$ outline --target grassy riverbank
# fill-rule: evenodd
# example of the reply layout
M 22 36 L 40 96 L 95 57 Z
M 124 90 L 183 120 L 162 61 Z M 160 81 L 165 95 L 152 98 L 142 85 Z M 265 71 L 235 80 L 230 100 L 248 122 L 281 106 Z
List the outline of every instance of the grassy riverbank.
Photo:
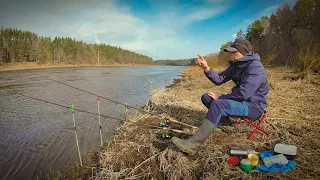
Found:
M 314 179 L 320 176 L 320 169 L 318 165 L 320 144 L 319 138 L 320 132 L 320 84 L 299 79 L 297 74 L 293 73 L 290 69 L 280 68 L 268 68 L 268 79 L 271 89 L 268 97 L 269 105 L 267 109 L 269 116 L 263 128 L 271 133 L 269 137 L 258 133 L 251 142 L 246 138 L 252 130 L 250 127 L 243 126 L 235 129 L 212 134 L 201 148 L 200 152 L 194 156 L 190 157 L 182 153 L 169 140 L 162 140 L 158 130 L 128 122 L 124 123 L 117 131 L 113 139 L 105 144 L 103 148 L 93 156 L 92 164 L 85 168 L 77 169 L 73 175 L 66 178 L 73 179 L 117 179 L 233 179 Z M 206 113 L 206 109 L 199 99 L 204 92 L 213 91 L 225 93 L 229 92 L 234 83 L 229 82 L 221 86 L 215 86 L 207 79 L 199 68 L 189 67 L 183 74 L 181 79 L 177 81 L 166 90 L 152 90 L 152 96 L 148 104 L 145 108 L 153 112 L 162 113 L 167 116 L 193 125 L 199 126 Z M 298 146 L 298 154 L 295 160 L 297 167 L 290 173 L 285 174 L 277 173 L 266 173 L 253 171 L 249 174 L 243 172 L 237 167 L 226 164 L 227 155 L 226 151 L 230 147 L 249 149 L 260 151 L 273 149 L 275 143 L 286 143 Z M 163 119 L 143 113 L 138 113 L 127 120 L 152 125 L 158 125 Z M 185 127 L 175 124 L 171 128 L 181 129 Z M 170 134 L 174 136 L 183 137 L 187 136 L 175 133 Z
M 114 66 L 149 66 L 151 65 L 135 64 L 123 64 L 117 63 L 111 64 L 107 64 L 95 63 L 97 64 L 83 63 L 70 64 L 64 63 L 49 63 L 41 64 L 34 62 L 22 62 L 20 63 L 12 63 L 4 64 L 0 65 L 0 72 L 3 71 L 21 70 L 28 69 L 33 69 L 50 68 L 54 68 L 73 67 L 95 67 Z

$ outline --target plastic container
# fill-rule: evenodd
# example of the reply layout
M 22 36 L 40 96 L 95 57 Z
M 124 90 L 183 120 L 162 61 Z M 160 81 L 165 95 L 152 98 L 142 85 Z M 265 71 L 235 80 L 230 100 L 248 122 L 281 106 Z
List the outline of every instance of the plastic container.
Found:
M 240 149 L 230 148 L 227 153 L 231 156 L 245 156 L 247 157 L 250 153 L 253 154 L 258 154 L 260 153 L 253 150 L 248 150 Z
M 227 163 L 233 165 L 238 165 L 240 163 L 240 159 L 236 157 L 230 157 L 227 159 Z
M 287 164 L 288 162 L 287 158 L 282 154 L 277 154 L 279 155 L 276 155 L 264 158 L 263 161 L 265 165 L 269 167 L 273 165 L 272 164 L 276 163 L 283 164 Z
M 229 153 L 230 155 L 239 156 L 246 156 L 250 153 L 249 152 L 248 150 L 232 149 L 233 148 L 229 149 Z
M 258 155 L 250 153 L 248 156 L 248 158 L 251 162 L 253 167 L 257 165 L 259 163 L 259 159 Z
M 296 157 L 297 151 L 297 147 L 292 145 L 282 144 L 276 144 L 274 148 L 274 152 L 276 152 L 278 154 L 283 154 L 288 160 L 292 160 Z
M 252 169 L 252 164 L 250 160 L 246 159 L 242 159 L 240 162 L 240 169 L 246 172 L 250 172 Z

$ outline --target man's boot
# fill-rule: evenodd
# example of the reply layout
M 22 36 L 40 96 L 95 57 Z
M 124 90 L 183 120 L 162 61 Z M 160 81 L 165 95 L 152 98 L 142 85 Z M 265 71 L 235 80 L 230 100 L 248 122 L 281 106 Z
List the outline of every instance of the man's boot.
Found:
M 209 121 L 210 120 L 205 119 L 202 123 L 200 127 L 197 131 L 191 138 L 186 140 L 177 138 L 178 137 L 172 137 L 171 139 L 174 144 L 182 151 L 192 156 L 193 155 L 197 153 L 200 147 L 209 136 L 217 127 L 216 125 Z
M 233 129 L 233 126 L 234 122 L 233 124 L 234 119 L 233 121 L 232 117 L 223 116 L 223 118 L 222 116 L 218 125 L 218 128 L 215 129 L 216 132 L 216 129 L 220 129 L 222 131 L 227 131 L 225 130 L 229 131 Z

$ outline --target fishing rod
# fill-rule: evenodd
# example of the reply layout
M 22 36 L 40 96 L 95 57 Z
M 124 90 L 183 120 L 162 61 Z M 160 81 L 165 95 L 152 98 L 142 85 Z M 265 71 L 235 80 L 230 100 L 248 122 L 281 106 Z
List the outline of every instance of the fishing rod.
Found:
M 28 96 L 21 93 L 16 95 L 26 97 L 28 98 L 43 102 L 49 104 L 65 108 L 70 109 L 70 106 L 67 106 L 59 104 L 45 100 L 34 97 Z M 91 112 L 83 110 L 76 108 L 74 108 L 74 110 L 78 110 L 77 111 L 89 114 L 96 115 L 100 115 L 97 113 Z M 122 119 L 113 117 L 106 115 L 100 114 L 101 117 L 112 119 L 120 121 L 122 121 Z
M 98 117 L 99 123 L 99 127 L 100 141 L 100 145 L 102 146 L 103 145 L 102 134 L 102 128 L 100 118 L 101 117 L 100 112 L 100 105 L 99 100 L 99 96 L 97 93 L 96 98 L 97 96 L 98 107 L 98 111 L 99 119 Z
M 126 104 L 128 103 L 124 103 L 117 101 L 113 100 L 97 94 L 95 94 L 86 90 L 81 89 L 73 86 L 56 80 L 51 78 L 40 75 L 36 73 L 30 72 L 30 73 L 50 80 L 64 85 L 78 90 L 95 96 L 99 96 L 100 98 L 105 99 L 109 101 L 114 102 L 114 103 L 122 105 L 129 108 L 144 112 L 151 115 L 156 116 L 160 118 L 168 120 L 172 122 L 179 123 L 177 124 L 185 125 L 191 127 L 195 129 L 199 128 L 198 127 L 192 126 L 182 122 L 175 120 L 174 120 L 170 118 L 165 118 L 161 115 L 147 111 L 143 109 L 134 107 L 129 105 Z
M 76 128 L 76 126 L 74 112 L 74 105 L 72 104 L 70 108 L 72 113 L 73 121 L 74 125 L 74 129 L 76 141 L 78 153 L 81 166 L 82 167 L 83 166 L 80 152 L 79 144 Z
M 37 98 L 25 95 L 20 93 L 20 94 L 17 95 L 25 97 L 32 99 L 43 102 L 49 104 L 57 106 L 64 108 L 71 109 L 81 112 L 99 116 L 99 114 L 100 113 L 95 113 L 87 111 L 72 107 L 59 104 L 45 100 L 44 100 Z M 131 121 L 129 120 L 125 122 L 128 122 L 133 123 L 139 125 L 153 128 L 160 129 L 164 131 L 170 131 L 187 134 L 193 134 L 193 132 L 184 131 L 170 128 L 168 127 L 161 127 L 153 125 L 146 124 L 135 122 L 137 121 Z M 123 121 L 123 119 L 113 117 L 101 114 L 100 115 L 102 117 L 103 117 L 120 121 Z
M 46 79 L 49 79 L 50 80 L 64 85 L 78 90 L 92 95 L 96 96 L 97 94 L 90 92 L 86 90 L 81 89 L 71 85 L 61 82 L 51 78 L 40 75 L 36 73 L 30 72 L 30 73 Z M 146 111 L 146 110 L 134 107 L 135 106 L 126 105 L 126 103 L 124 103 L 110 99 L 111 98 L 107 98 L 103 96 L 99 95 L 99 97 L 115 103 L 118 104 L 129 107 L 129 108 L 137 110 L 142 111 L 151 115 L 152 115 L 158 116 L 159 115 L 151 112 Z

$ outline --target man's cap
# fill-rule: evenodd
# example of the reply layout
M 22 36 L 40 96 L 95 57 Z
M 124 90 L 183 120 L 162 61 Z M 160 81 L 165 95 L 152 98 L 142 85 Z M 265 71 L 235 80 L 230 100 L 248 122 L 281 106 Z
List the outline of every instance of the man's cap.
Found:
M 237 52 L 239 51 L 235 48 L 230 46 L 226 48 L 223 50 L 226 52 Z
M 239 52 L 244 55 L 245 55 L 251 51 L 252 51 L 252 47 L 250 42 L 248 40 L 244 39 L 240 38 L 242 39 L 237 39 L 228 47 L 223 50 L 226 52 Z

